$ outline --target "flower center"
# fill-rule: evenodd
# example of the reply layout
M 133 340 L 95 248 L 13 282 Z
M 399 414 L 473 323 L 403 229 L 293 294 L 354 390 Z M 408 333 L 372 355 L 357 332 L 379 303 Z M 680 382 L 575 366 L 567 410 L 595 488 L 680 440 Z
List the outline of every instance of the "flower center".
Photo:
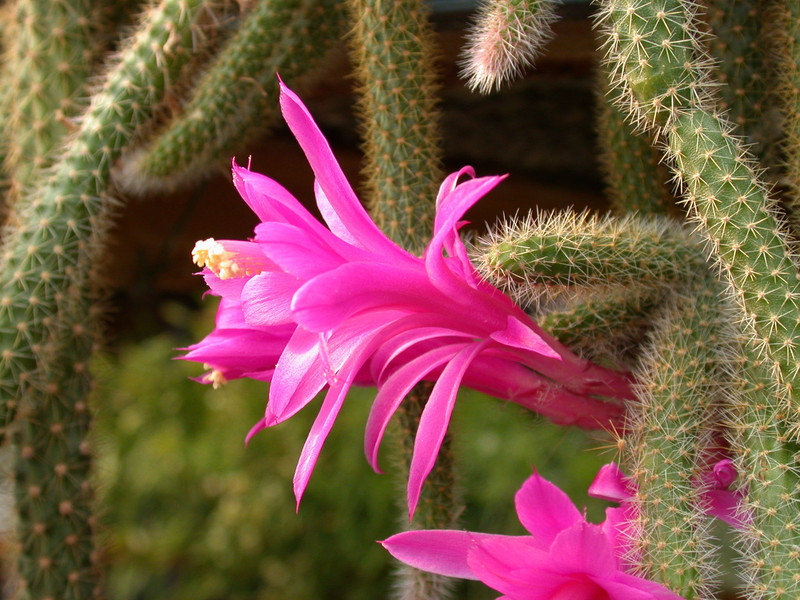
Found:
M 609 594 L 597 584 L 589 580 L 572 580 L 559 587 L 551 597 L 550 600 L 610 600 Z
M 191 255 L 194 263 L 201 267 L 207 267 L 218 277 L 222 280 L 253 275 L 259 273 L 263 270 L 264 265 L 259 263 L 264 262 L 262 257 L 250 250 L 250 242 L 218 241 L 213 238 L 197 241 Z

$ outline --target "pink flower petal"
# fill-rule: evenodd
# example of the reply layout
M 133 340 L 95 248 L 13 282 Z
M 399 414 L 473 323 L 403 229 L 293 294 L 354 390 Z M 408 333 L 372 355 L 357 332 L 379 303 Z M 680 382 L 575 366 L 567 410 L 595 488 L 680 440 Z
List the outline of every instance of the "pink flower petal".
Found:
M 288 342 L 278 362 L 269 391 L 269 402 L 266 409 L 266 417 L 269 425 L 277 424 L 289 418 L 311 401 L 323 388 L 327 382 L 324 366 L 319 353 L 319 334 L 298 327 Z
M 264 327 L 288 324 L 294 322 L 291 310 L 291 301 L 294 294 L 299 287 L 301 281 L 296 277 L 287 273 L 275 272 L 265 272 L 254 276 L 247 282 L 242 291 L 241 298 L 241 304 L 246 323 L 254 327 Z
M 317 199 L 320 212 L 333 233 L 341 239 L 353 245 L 381 254 L 402 256 L 409 255 L 386 237 L 369 217 L 352 190 L 334 156 L 328 143 L 317 126 L 307 109 L 297 95 L 281 83 L 280 102 L 284 118 L 305 154 L 318 182 Z
M 580 573 L 589 575 L 593 578 L 599 580 L 610 578 L 617 572 L 617 562 L 607 538 L 603 533 L 600 526 L 588 523 L 582 518 L 561 531 L 556 535 L 550 548 L 550 553 L 553 559 L 553 568 L 565 573 Z
M 530 537 L 493 536 L 488 538 L 477 539 L 475 545 L 471 547 L 467 557 L 467 563 L 471 571 L 486 585 L 514 599 L 523 598 L 527 600 L 550 600 L 552 592 L 563 583 L 563 577 L 549 571 L 550 558 L 548 552 L 538 547 Z
M 232 164 L 233 183 L 240 195 L 262 222 L 278 222 L 285 223 L 313 231 L 326 231 L 316 218 L 289 192 L 282 186 L 270 178 L 237 165 L 234 160 Z
M 437 298 L 432 296 L 430 285 L 424 275 L 417 271 L 392 265 L 382 265 L 377 276 L 374 264 L 357 262 L 344 264 L 336 269 L 313 278 L 301 287 L 294 296 L 292 307 L 296 322 L 309 330 L 324 331 L 334 329 L 350 316 L 367 310 L 404 309 L 422 305 L 434 308 Z M 445 311 L 446 304 L 442 298 L 439 302 Z
M 565 492 L 535 472 L 532 476 L 527 479 L 515 496 L 515 505 L 520 521 L 542 548 L 549 548 L 559 533 L 575 524 L 583 521 L 583 517 Z
M 490 336 L 491 339 L 508 346 L 527 350 L 558 360 L 562 360 L 561 355 L 554 350 L 548 341 L 539 334 L 530 326 L 523 324 L 520 320 L 510 314 L 507 318 L 507 326 L 504 330 L 493 332 Z
M 477 544 L 495 539 L 507 540 L 516 551 L 520 546 L 513 544 L 521 538 L 452 530 L 415 530 L 400 533 L 380 542 L 394 558 L 418 569 L 441 575 L 466 579 L 477 579 L 467 564 L 467 556 L 470 548 Z
M 461 379 L 474 358 L 484 348 L 485 342 L 478 342 L 465 347 L 447 364 L 434 387 L 422 413 L 415 440 L 408 481 L 408 493 L 409 521 L 412 517 L 421 493 L 424 481 L 432 469 L 448 427 Z
M 635 485 L 622 472 L 616 463 L 612 462 L 601 467 L 588 490 L 588 495 L 592 497 L 610 501 L 619 502 L 631 499 L 636 494 Z
M 367 422 L 364 441 L 365 453 L 369 463 L 376 472 L 381 472 L 378 463 L 378 457 L 379 447 L 386 429 L 392 416 L 411 389 L 429 373 L 454 357 L 464 347 L 463 343 L 440 347 L 425 353 L 406 363 L 391 375 L 381 387 L 372 405 Z

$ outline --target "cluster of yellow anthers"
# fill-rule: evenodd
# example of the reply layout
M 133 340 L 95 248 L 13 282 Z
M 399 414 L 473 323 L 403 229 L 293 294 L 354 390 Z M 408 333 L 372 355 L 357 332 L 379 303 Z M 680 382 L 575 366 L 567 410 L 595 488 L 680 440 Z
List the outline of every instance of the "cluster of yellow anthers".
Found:
M 260 267 L 247 263 L 252 261 L 242 260 L 244 256 L 232 248 L 227 248 L 225 244 L 212 238 L 197 241 L 192 252 L 193 262 L 200 267 L 207 267 L 222 280 L 253 275 L 261 271 Z

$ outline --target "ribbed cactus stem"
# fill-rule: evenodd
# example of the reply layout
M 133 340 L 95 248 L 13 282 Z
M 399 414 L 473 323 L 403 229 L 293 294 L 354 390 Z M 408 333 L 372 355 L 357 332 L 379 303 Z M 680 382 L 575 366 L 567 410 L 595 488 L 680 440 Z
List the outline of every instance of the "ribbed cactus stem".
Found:
M 664 293 L 639 286 L 621 287 L 616 286 L 605 289 L 589 288 L 579 289 L 566 301 L 539 316 L 537 321 L 543 329 L 568 346 L 580 356 L 613 368 L 630 370 L 633 352 L 651 324 L 652 314 L 663 300 Z
M 607 195 L 613 212 L 621 216 L 632 212 L 641 216 L 662 215 L 676 203 L 669 183 L 669 174 L 661 159 L 661 152 L 657 149 L 651 132 L 638 130 L 629 123 L 618 106 L 609 98 L 608 78 L 604 68 L 597 76 L 598 81 L 596 120 L 600 162 Z
M 546 295 L 556 290 L 555 286 L 620 285 L 660 286 L 683 280 L 705 269 L 705 259 L 697 240 L 676 223 L 664 218 L 643 218 L 631 215 L 621 218 L 603 217 L 587 212 L 564 211 L 545 214 L 531 214 L 525 218 L 506 222 L 477 243 L 474 254 L 478 269 L 488 280 L 518 296 L 522 293 Z M 521 293 L 513 293 L 517 287 Z
M 412 251 L 421 252 L 432 230 L 436 194 L 442 179 L 439 122 L 437 104 L 432 28 L 428 18 L 429 10 L 421 0 L 348 0 L 349 10 L 354 27 L 351 41 L 358 88 L 358 110 L 363 131 L 367 196 L 373 218 L 385 233 L 396 242 Z
M 735 393 L 730 395 L 727 419 L 730 423 L 729 439 L 744 496 L 741 528 L 737 531 L 736 546 L 740 553 L 745 597 L 750 600 L 771 598 L 793 600 L 800 597 L 800 509 L 800 474 L 793 453 L 797 447 L 788 442 L 782 431 L 785 408 L 778 397 L 771 392 L 772 382 L 769 366 L 764 360 L 753 360 L 747 350 L 746 341 L 739 339 L 737 362 L 732 365 L 731 375 L 737 385 Z
M 774 20 L 772 32 L 781 42 L 777 47 L 778 55 L 778 77 L 777 94 L 783 115 L 783 128 L 784 138 L 783 149 L 786 171 L 786 179 L 790 187 L 787 200 L 789 220 L 794 238 L 800 241 L 800 3 L 796 0 L 785 0 L 779 4 L 783 10 L 777 11 L 779 18 Z
M 767 3 L 763 0 L 708 0 L 708 21 L 714 36 L 710 44 L 711 55 L 716 59 L 716 74 L 722 85 L 718 89 L 721 110 L 728 111 L 728 118 L 735 123 L 754 153 L 760 154 L 765 137 L 765 110 L 768 104 L 767 96 L 770 80 L 762 40 L 762 14 Z
M 664 584 L 687 600 L 711 598 L 716 581 L 713 539 L 708 530 L 710 519 L 704 512 L 703 486 L 699 483 L 706 467 L 704 462 L 712 436 L 715 405 L 724 399 L 724 388 L 718 385 L 720 332 L 726 324 L 714 287 L 701 279 L 698 283 L 675 293 L 673 303 L 656 323 L 636 373 L 638 402 L 629 406 L 629 433 L 624 444 L 624 462 L 629 465 L 638 490 L 634 505 L 639 513 L 632 526 L 633 548 L 630 559 L 651 578 Z
M 442 177 L 440 166 L 441 158 L 432 32 L 428 7 L 420 0 L 347 0 L 352 23 L 351 52 L 358 88 L 358 108 L 363 133 L 366 185 L 370 210 L 374 220 L 389 237 L 412 252 L 422 252 L 432 231 L 436 196 Z M 448 527 L 461 510 L 452 493 L 454 475 L 452 461 L 446 461 L 437 467 L 439 475 L 426 481 L 422 494 L 425 499 L 417 508 L 411 527 Z M 398 600 L 437 600 L 448 596 L 439 576 L 412 570 L 403 570 L 396 584 Z M 401 452 L 408 455 L 429 390 L 417 388 L 412 395 L 409 417 L 403 419 Z
M 617 91 L 618 102 L 630 121 L 640 127 L 662 128 L 683 108 L 711 103 L 707 74 L 712 64 L 704 57 L 702 38 L 698 31 L 695 15 L 698 6 L 691 0 L 601 0 L 601 9 L 598 18 L 605 36 L 604 45 L 612 89 Z
M 782 394 L 792 399 L 793 409 L 790 418 L 796 423 L 800 410 L 800 360 L 794 355 L 800 341 L 800 282 L 796 267 L 790 259 L 787 241 L 780 229 L 769 197 L 741 143 L 732 135 L 730 122 L 705 106 L 711 106 L 707 82 L 707 63 L 700 57 L 702 36 L 698 33 L 692 4 L 676 1 L 635 0 L 631 2 L 603 0 L 603 21 L 606 34 L 607 59 L 612 66 L 613 84 L 620 89 L 632 120 L 657 126 L 668 136 L 668 156 L 685 189 L 685 199 L 691 219 L 697 222 L 739 305 L 757 352 L 764 352 L 774 364 L 774 373 Z
M 557 18 L 556 9 L 558 2 L 551 0 L 483 0 L 468 34 L 467 44 L 463 52 L 461 76 L 467 79 L 467 85 L 473 90 L 488 93 L 517 76 L 527 67 L 532 66 L 537 55 L 552 36 L 552 24 Z
M 4 168 L 11 178 L 15 195 L 33 184 L 38 173 L 51 164 L 64 139 L 75 128 L 70 120 L 75 118 L 83 107 L 83 102 L 96 48 L 97 24 L 93 22 L 97 14 L 90 0 L 18 0 L 15 4 L 16 33 L 8 50 L 8 71 L 14 74 L 12 88 L 8 92 L 12 98 L 6 134 L 10 142 Z
M 789 257 L 785 238 L 771 207 L 772 201 L 756 175 L 755 168 L 736 137 L 730 135 L 730 125 L 718 115 L 700 109 L 687 112 L 675 120 L 668 132 L 669 148 L 676 170 L 686 188 L 686 201 L 691 217 L 700 224 L 746 318 L 746 324 L 754 346 L 771 360 L 773 371 L 779 385 L 777 392 L 792 400 L 792 412 L 788 417 L 796 426 L 800 412 L 800 358 L 796 353 L 800 345 L 800 283 L 796 267 Z
M 88 363 L 92 350 L 92 292 L 97 245 L 112 202 L 105 193 L 112 165 L 131 136 L 133 127 L 144 119 L 203 37 L 197 23 L 216 3 L 199 0 L 165 0 L 143 15 L 143 24 L 123 48 L 92 101 L 66 151 L 49 172 L 49 176 L 23 200 L 16 227 L 6 235 L 0 271 L 0 423 L 5 426 L 19 409 L 23 417 L 14 430 L 20 457 L 16 472 L 20 541 L 24 550 L 20 560 L 20 576 L 31 598 L 89 598 L 94 591 L 89 512 L 90 493 L 87 436 L 90 419 L 87 400 L 90 385 Z
M 139 192 L 174 188 L 207 175 L 216 167 L 229 164 L 231 154 L 262 133 L 279 118 L 277 73 L 297 91 L 320 75 L 323 58 L 343 35 L 345 8 L 339 0 L 258 0 L 243 17 L 241 25 L 200 78 L 181 112 L 147 145 L 124 156 L 116 182 L 127 190 Z

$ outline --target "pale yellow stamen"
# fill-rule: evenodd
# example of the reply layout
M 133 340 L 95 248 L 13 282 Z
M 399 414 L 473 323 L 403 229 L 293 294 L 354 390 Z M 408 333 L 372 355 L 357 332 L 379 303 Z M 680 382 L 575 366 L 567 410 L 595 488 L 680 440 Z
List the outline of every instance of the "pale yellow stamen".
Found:
M 228 381 L 220 370 L 213 369 L 201 377 L 204 383 L 211 383 L 213 388 L 214 389 L 218 389 Z M 206 368 L 211 368 L 211 365 L 205 365 Z
M 223 245 L 212 238 L 196 242 L 195 246 L 192 252 L 193 261 L 200 267 L 207 267 L 222 280 L 245 276 L 251 274 L 237 262 L 238 255 L 236 253 L 226 250 Z

